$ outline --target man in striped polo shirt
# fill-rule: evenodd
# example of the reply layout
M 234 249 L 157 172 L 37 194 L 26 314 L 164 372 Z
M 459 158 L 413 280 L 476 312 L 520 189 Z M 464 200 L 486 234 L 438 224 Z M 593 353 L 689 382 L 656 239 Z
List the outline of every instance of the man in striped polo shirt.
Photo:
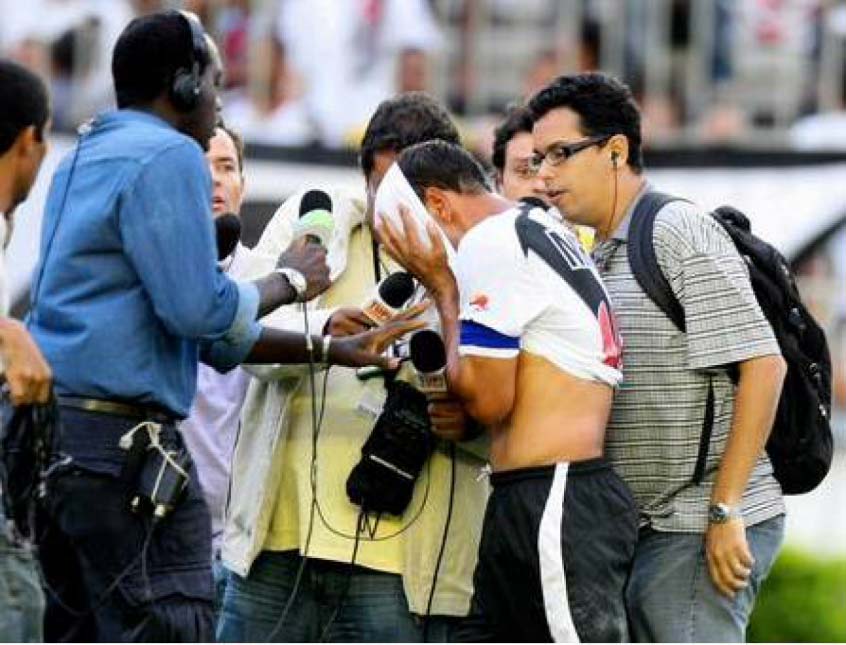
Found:
M 536 161 L 550 201 L 573 223 L 595 227 L 599 243 L 594 256 L 615 306 L 624 343 L 624 381 L 616 394 L 607 432 L 606 455 L 631 488 L 639 506 L 641 528 L 626 598 L 633 641 L 742 641 L 757 591 L 775 559 L 783 534 L 783 500 L 764 447 L 771 428 L 786 369 L 777 342 L 755 299 L 744 262 L 721 226 L 693 204 L 677 200 L 663 207 L 656 218 L 654 240 L 658 262 L 685 311 L 686 333 L 680 332 L 639 287 L 627 259 L 627 238 L 633 210 L 649 186 L 642 172 L 640 115 L 628 88 L 614 78 L 594 73 L 560 77 L 533 97 L 529 105 L 534 120 L 533 133 Z M 710 383 L 713 388 L 713 431 L 705 451 L 699 448 Z M 693 471 L 701 459 L 705 468 L 701 483 L 693 483 Z M 735 365 L 739 378 L 735 387 L 726 367 Z

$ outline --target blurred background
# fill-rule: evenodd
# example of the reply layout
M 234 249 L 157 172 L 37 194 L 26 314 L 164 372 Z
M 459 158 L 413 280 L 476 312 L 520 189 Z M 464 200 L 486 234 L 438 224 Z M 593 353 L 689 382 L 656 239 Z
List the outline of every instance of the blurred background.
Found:
M 650 179 L 663 190 L 684 195 L 710 208 L 729 202 L 751 216 L 754 231 L 777 246 L 796 267 L 803 296 L 827 332 L 834 365 L 836 459 L 830 477 L 814 493 L 790 499 L 786 547 L 759 602 L 749 635 L 752 640 L 846 641 L 846 1 L 823 0 L 0 0 L 0 54 L 23 62 L 48 80 L 52 94 L 56 135 L 31 199 L 21 207 L 8 261 L 19 313 L 25 310 L 30 273 L 37 254 L 40 213 L 55 163 L 73 145 L 76 126 L 113 103 L 110 72 L 111 49 L 119 33 L 133 16 L 167 8 L 185 8 L 197 13 L 220 47 L 226 67 L 223 117 L 247 139 L 247 201 L 244 213 L 247 241 L 255 241 L 278 203 L 303 184 L 342 184 L 361 191 L 363 182 L 356 166 L 356 149 L 367 120 L 380 100 L 400 91 L 426 90 L 443 100 L 460 122 L 465 144 L 487 163 L 494 129 L 508 104 L 524 99 L 560 73 L 599 69 L 615 74 L 631 86 L 643 110 L 646 161 Z

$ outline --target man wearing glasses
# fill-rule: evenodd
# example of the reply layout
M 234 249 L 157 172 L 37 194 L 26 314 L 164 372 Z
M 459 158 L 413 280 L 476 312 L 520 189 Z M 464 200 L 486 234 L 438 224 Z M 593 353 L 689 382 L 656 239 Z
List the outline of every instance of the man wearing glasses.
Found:
M 507 199 L 515 201 L 531 196 L 545 201 L 544 185 L 536 179 L 536 167 L 533 162 L 532 115 L 524 105 L 518 105 L 511 108 L 503 121 L 494 131 L 494 141 L 491 161 L 495 169 L 495 180 L 497 191 Z
M 573 223 L 595 227 L 599 244 L 593 255 L 614 304 L 624 341 L 625 378 L 615 397 L 606 437 L 606 454 L 633 492 L 640 511 L 640 532 L 626 598 L 632 641 L 671 642 L 742 642 L 757 592 L 775 557 L 782 538 L 784 507 L 781 492 L 763 448 L 772 425 L 785 370 L 777 342 L 755 299 L 744 262 L 722 226 L 687 201 L 672 201 L 657 212 L 653 238 L 657 260 L 685 313 L 685 332 L 679 331 L 637 284 L 628 260 L 627 241 L 635 208 L 649 187 L 642 173 L 640 115 L 627 86 L 601 73 L 559 77 L 530 100 L 538 178 L 545 183 L 548 198 Z M 700 441 L 709 407 L 713 414 L 710 443 Z M 740 377 L 734 387 L 727 366 L 735 366 Z M 696 483 L 693 475 L 701 468 L 704 476 Z
M 497 192 L 507 199 L 514 201 L 525 200 L 531 198 L 548 203 L 544 183 L 537 178 L 538 165 L 534 154 L 532 132 L 533 121 L 531 113 L 525 105 L 520 104 L 510 108 L 505 118 L 495 129 L 491 162 L 495 170 L 494 179 Z M 594 236 L 592 228 L 578 227 L 568 223 L 565 217 L 565 224 L 569 225 L 583 247 L 588 250 L 592 249 Z

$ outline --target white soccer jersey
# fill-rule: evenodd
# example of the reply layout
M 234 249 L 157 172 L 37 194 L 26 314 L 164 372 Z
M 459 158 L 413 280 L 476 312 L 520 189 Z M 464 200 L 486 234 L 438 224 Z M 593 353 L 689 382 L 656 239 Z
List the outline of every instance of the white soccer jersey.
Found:
M 469 230 L 459 245 L 455 269 L 461 297 L 461 354 L 512 359 L 521 350 L 544 357 L 563 370 L 579 378 L 599 381 L 615 387 L 620 381 L 622 344 L 608 296 L 592 261 L 569 230 L 542 209 L 522 206 L 488 218 Z

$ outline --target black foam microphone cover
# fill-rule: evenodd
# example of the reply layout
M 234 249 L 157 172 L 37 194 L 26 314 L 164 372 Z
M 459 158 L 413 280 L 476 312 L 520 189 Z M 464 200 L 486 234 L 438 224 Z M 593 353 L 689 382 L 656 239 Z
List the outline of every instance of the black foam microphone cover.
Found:
M 324 190 L 314 189 L 304 193 L 301 199 L 299 213 L 299 217 L 302 217 L 310 212 L 317 210 L 324 210 L 332 213 L 332 202 L 331 198 Z
M 430 374 L 443 369 L 446 365 L 446 351 L 444 343 L 439 334 L 433 330 L 423 329 L 412 335 L 409 342 L 409 352 L 412 363 L 418 372 Z
M 414 281 L 411 275 L 406 272 L 395 272 L 385 278 L 379 285 L 379 295 L 383 302 L 394 309 L 400 309 L 408 300 L 412 295 L 414 291 Z
M 239 217 L 232 213 L 226 213 L 215 218 L 214 223 L 216 236 L 218 261 L 220 261 L 228 257 L 235 249 L 240 239 L 241 231 L 241 221 Z

